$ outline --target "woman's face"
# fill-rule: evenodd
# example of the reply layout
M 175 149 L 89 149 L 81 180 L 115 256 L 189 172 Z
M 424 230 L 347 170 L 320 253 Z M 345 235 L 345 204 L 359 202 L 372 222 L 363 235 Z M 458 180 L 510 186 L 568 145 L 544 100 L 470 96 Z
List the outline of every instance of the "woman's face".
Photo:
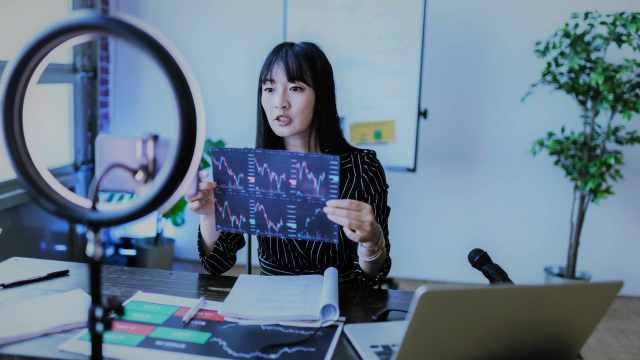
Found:
M 262 85 L 261 104 L 269 122 L 271 128 L 276 135 L 291 140 L 295 138 L 308 139 L 309 132 L 314 110 L 315 98 L 315 93 L 313 89 L 307 85 L 301 82 L 297 82 L 293 83 L 289 82 L 282 66 L 278 65 L 273 70 L 271 74 L 272 79 L 266 82 Z

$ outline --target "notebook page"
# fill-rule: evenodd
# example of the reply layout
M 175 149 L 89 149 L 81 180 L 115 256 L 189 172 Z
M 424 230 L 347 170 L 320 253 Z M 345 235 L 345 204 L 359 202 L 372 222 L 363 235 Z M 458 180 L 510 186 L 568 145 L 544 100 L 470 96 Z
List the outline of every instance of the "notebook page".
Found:
M 221 311 L 222 315 L 248 319 L 277 320 L 319 320 L 318 301 L 321 294 L 323 279 L 322 275 L 280 276 L 240 275 L 230 293 L 223 304 Z
M 249 275 L 240 275 L 234 286 L 224 302 L 220 312 L 225 316 L 248 320 L 283 321 L 334 321 L 339 318 L 338 279 L 338 274 L 336 268 L 330 267 L 325 270 L 324 275 L 271 276 Z
M 89 296 L 80 288 L 63 293 L 36 297 L 22 301 L 18 303 L 8 304 L 0 307 L 0 345 L 52 333 L 86 326 L 88 312 L 91 300 Z

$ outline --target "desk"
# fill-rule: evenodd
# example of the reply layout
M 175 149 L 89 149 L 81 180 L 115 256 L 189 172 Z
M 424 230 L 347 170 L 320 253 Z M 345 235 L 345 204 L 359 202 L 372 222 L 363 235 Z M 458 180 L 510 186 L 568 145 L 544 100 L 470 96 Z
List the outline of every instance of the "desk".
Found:
M 184 272 L 174 272 L 164 270 L 103 266 L 103 293 L 105 297 L 114 295 L 125 301 L 138 290 L 194 298 L 204 295 L 207 299 L 222 301 L 235 281 L 235 277 L 223 276 L 215 276 Z M 582 352 L 585 359 L 640 359 L 640 298 L 628 297 L 618 297 L 585 345 Z M 61 292 L 76 288 L 82 288 L 88 292 L 88 269 L 87 264 L 25 258 L 12 258 L 0 263 L 0 271 L 12 271 L 9 269 L 29 268 L 46 274 L 53 266 L 60 265 L 71 270 L 68 277 L 32 284 L 12 289 L 0 290 L 0 305 L 28 297 Z M 407 309 L 412 296 L 412 291 L 373 290 L 365 296 L 345 289 L 341 289 L 340 298 L 341 313 L 347 317 L 348 322 L 360 322 L 367 321 L 372 313 L 386 307 L 397 309 Z M 72 332 L 44 337 L 7 346 L 0 348 L 0 358 L 7 359 L 42 358 L 83 359 L 81 356 L 57 351 L 57 346 L 71 337 Z M 334 359 L 358 359 L 357 354 L 343 334 L 334 353 Z M 403 314 L 395 314 L 396 318 Z
M 237 278 L 226 276 L 216 276 L 185 272 L 178 272 L 162 270 L 112 266 L 103 266 L 103 297 L 116 296 L 123 301 L 130 297 L 138 290 L 148 292 L 195 298 L 203 296 L 210 300 L 223 301 Z M 70 276 L 32 284 L 10 289 L 0 290 L 0 306 L 24 298 L 61 292 L 80 287 L 89 293 L 88 268 L 87 264 L 81 263 L 14 257 L 0 263 L 0 271 L 8 271 L 12 269 L 28 268 L 38 272 L 47 273 L 52 267 L 61 265 L 70 270 Z M 413 292 L 386 290 L 371 290 L 366 294 L 340 289 L 340 313 L 347 317 L 348 322 L 367 322 L 371 315 L 386 307 L 397 309 L 407 309 Z M 0 358 L 15 359 L 35 358 L 84 359 L 79 355 L 58 351 L 57 347 L 72 336 L 76 332 L 67 332 L 13 344 L 0 348 Z M 357 354 L 343 333 L 334 354 L 334 359 L 359 359 Z M 395 318 L 401 318 L 403 314 L 397 314 Z

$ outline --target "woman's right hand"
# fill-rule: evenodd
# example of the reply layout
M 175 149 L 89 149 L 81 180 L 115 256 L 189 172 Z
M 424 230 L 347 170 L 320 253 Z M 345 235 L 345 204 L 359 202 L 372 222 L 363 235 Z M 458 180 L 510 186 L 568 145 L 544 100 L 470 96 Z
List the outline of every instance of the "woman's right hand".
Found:
M 205 178 L 205 179 L 199 181 L 198 187 L 198 191 L 195 195 L 191 196 L 187 196 L 186 199 L 188 202 L 188 207 L 197 214 L 215 216 L 215 206 L 214 189 L 217 187 L 215 182 Z

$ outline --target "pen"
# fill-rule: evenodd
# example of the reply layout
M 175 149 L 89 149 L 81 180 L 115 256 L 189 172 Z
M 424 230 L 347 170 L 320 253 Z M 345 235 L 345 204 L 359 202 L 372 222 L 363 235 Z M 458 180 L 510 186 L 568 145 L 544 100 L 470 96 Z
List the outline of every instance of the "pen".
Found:
M 201 297 L 198 301 L 196 305 L 194 306 L 184 315 L 182 319 L 182 323 L 185 325 L 191 321 L 191 320 L 204 305 L 206 301 L 204 297 Z
M 10 288 L 28 284 L 41 281 L 67 276 L 69 275 L 69 269 L 64 270 L 52 272 L 45 275 L 40 276 L 36 276 L 31 278 L 15 281 L 13 282 L 0 284 L 0 288 Z

